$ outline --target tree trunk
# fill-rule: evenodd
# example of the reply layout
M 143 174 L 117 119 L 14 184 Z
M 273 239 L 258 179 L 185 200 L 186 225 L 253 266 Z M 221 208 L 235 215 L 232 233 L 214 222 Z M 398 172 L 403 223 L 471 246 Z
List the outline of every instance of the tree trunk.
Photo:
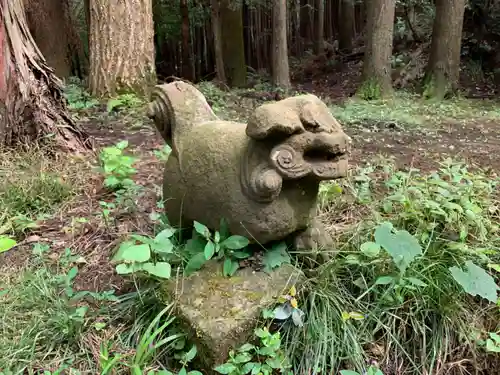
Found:
M 90 64 L 89 87 L 91 94 L 98 97 L 111 96 L 123 91 L 131 91 L 147 95 L 156 81 L 154 50 L 154 34 L 152 12 L 152 0 L 90 0 L 90 11 L 91 15 L 90 30 Z
M 314 19 L 315 35 L 313 47 L 313 52 L 317 55 L 322 53 L 324 48 L 324 0 L 316 0 L 315 2 Z
M 355 13 L 354 4 L 354 0 L 339 0 L 340 7 L 339 18 L 339 48 L 341 52 L 347 54 L 351 53 L 353 48 L 354 30 L 354 19 Z
M 460 50 L 461 44 L 463 21 L 465 6 L 465 0 L 436 0 L 436 16 L 434 22 L 432 38 L 431 52 L 426 72 L 424 83 L 424 96 L 442 99 L 448 94 L 452 94 L 457 90 L 459 81 Z
M 82 151 L 90 146 L 87 135 L 75 124 L 68 112 L 65 101 L 62 95 L 62 83 L 47 64 L 30 33 L 26 20 L 23 0 L 0 0 L 0 147 L 29 146 L 36 142 L 40 143 L 44 142 L 51 143 L 65 151 Z
M 56 75 L 61 78 L 68 78 L 71 74 L 71 37 L 74 33 L 69 29 L 73 27 L 70 21 L 69 5 L 67 0 L 24 0 L 25 9 L 28 26 L 34 40 L 46 60 L 48 65 L 54 69 Z
M 219 0 L 211 0 L 211 16 L 212 26 L 214 45 L 215 54 L 216 70 L 217 78 L 220 83 L 227 85 L 227 82 L 225 73 L 223 52 L 221 36 L 221 26 L 220 17 Z
M 230 86 L 235 87 L 244 87 L 246 84 L 246 65 L 244 47 L 243 28 L 242 3 L 235 3 L 234 0 L 221 0 L 220 5 L 221 30 L 223 49 L 223 58 L 225 65 L 227 79 Z
M 273 7 L 273 39 L 272 43 L 273 47 L 272 54 L 272 77 L 274 86 L 282 89 L 287 92 L 291 88 L 288 57 L 287 38 L 287 0 L 275 0 Z
M 187 0 L 180 0 L 180 12 L 182 19 L 182 25 L 181 29 L 182 39 L 182 74 L 183 78 L 193 82 L 195 79 L 193 59 L 192 60 L 191 43 L 190 29 L 189 10 Z
M 381 98 L 391 96 L 393 92 L 392 88 L 391 73 L 391 63 L 393 40 L 393 27 L 395 8 L 395 0 L 373 0 L 368 2 L 367 7 L 367 19 L 365 56 L 363 66 L 363 81 L 357 93 L 362 98 L 368 100 Z

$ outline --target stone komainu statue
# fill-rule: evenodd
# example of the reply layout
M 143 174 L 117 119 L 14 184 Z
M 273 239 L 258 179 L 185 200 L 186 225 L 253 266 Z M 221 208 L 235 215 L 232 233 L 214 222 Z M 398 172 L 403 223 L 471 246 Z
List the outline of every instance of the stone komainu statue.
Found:
M 320 249 L 331 244 L 331 239 L 315 219 L 317 195 L 320 181 L 344 177 L 347 173 L 347 158 L 352 140 L 346 135 L 325 104 L 315 95 L 302 95 L 262 105 L 255 110 L 246 124 L 218 119 L 201 92 L 188 83 L 177 81 L 155 87 L 148 110 L 148 116 L 153 119 L 157 128 L 172 150 L 165 169 L 163 195 L 167 215 L 172 224 L 184 227 L 192 225 L 194 219 L 214 230 L 218 229 L 221 219 L 225 219 L 232 234 L 239 234 L 261 244 L 294 236 L 296 248 L 321 254 Z

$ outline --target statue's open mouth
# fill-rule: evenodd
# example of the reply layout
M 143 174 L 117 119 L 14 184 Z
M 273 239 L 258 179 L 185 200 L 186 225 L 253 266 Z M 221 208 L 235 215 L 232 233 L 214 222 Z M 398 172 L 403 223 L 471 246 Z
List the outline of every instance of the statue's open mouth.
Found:
M 347 158 L 350 151 L 351 139 L 344 132 L 332 133 L 312 133 L 308 132 L 292 136 L 282 143 L 276 146 L 271 150 L 270 157 L 272 165 L 277 169 L 278 173 L 287 179 L 297 179 L 312 176 L 320 180 L 325 180 L 345 177 L 347 173 Z

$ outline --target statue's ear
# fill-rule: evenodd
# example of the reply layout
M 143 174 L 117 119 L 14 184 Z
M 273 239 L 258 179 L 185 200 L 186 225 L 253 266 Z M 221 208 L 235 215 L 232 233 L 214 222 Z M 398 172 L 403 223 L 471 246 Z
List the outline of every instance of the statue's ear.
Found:
M 246 133 L 249 137 L 258 140 L 260 140 L 272 137 L 279 137 L 285 138 L 296 133 L 301 133 L 305 131 L 298 112 L 281 102 L 277 102 L 273 103 L 267 103 L 262 105 L 255 109 L 255 110 L 247 122 Z

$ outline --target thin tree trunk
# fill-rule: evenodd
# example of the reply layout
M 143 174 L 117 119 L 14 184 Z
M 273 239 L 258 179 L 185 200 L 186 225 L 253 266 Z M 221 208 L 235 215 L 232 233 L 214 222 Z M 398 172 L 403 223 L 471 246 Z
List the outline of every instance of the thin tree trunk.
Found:
M 229 85 L 235 87 L 244 87 L 246 84 L 246 65 L 244 48 L 243 29 L 242 4 L 236 3 L 232 0 L 222 0 L 220 3 L 220 15 L 224 62 L 226 71 L 226 75 Z
M 273 39 L 272 46 L 273 44 L 272 59 L 272 74 L 274 86 L 282 89 L 287 92 L 291 87 L 289 69 L 287 39 L 287 0 L 274 0 L 273 13 Z
M 436 0 L 436 15 L 434 23 L 432 39 L 431 52 L 424 82 L 425 97 L 433 97 L 438 99 L 442 99 L 448 94 L 454 93 L 458 89 L 459 77 L 460 52 L 465 4 L 465 0 Z
M 71 74 L 71 35 L 72 35 L 69 10 L 69 5 L 67 0 L 24 0 L 25 11 L 28 25 L 33 38 L 47 62 L 54 70 L 56 75 L 61 78 L 68 78 Z
M 189 10 L 187 0 L 180 0 L 180 11 L 182 19 L 182 25 L 181 29 L 182 39 L 182 74 L 183 78 L 191 81 L 195 81 L 194 67 L 192 58 L 191 47 L 190 23 L 189 16 Z
M 313 48 L 315 54 L 320 54 L 323 52 L 324 46 L 324 0 L 316 0 L 315 3 L 314 17 L 315 37 Z
M 81 151 L 91 146 L 88 140 L 88 136 L 74 122 L 68 112 L 62 92 L 62 83 L 47 64 L 30 33 L 26 20 L 24 6 L 22 0 L 0 0 L 0 147 L 28 146 L 36 143 L 51 142 L 57 147 L 68 152 Z
M 353 48 L 354 30 L 354 0 L 339 0 L 340 7 L 339 18 L 339 48 L 342 53 L 351 53 Z
M 392 95 L 391 66 L 393 39 L 393 27 L 395 8 L 395 0 L 372 0 L 368 2 L 367 9 L 366 47 L 363 68 L 363 81 L 357 93 L 361 97 L 365 99 L 376 99 Z
M 154 34 L 152 12 L 152 0 L 90 0 L 91 21 L 90 36 L 90 66 L 89 87 L 92 94 L 99 97 L 115 95 L 118 91 L 130 91 L 147 94 L 156 82 L 156 77 L 154 53 Z
M 222 46 L 221 33 L 220 12 L 219 5 L 219 0 L 211 0 L 211 17 L 213 34 L 215 54 L 216 70 L 217 78 L 219 82 L 226 85 L 227 83 L 224 64 L 223 50 Z

